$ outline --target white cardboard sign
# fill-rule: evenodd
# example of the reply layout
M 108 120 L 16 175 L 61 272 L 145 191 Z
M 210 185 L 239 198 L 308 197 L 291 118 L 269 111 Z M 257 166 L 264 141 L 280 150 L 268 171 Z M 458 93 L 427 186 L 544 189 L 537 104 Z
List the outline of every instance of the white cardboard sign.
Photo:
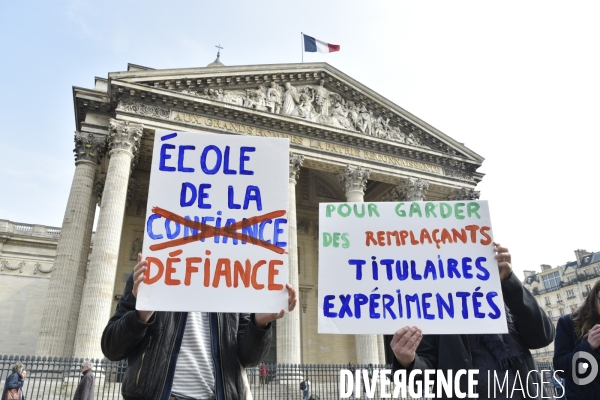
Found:
M 157 131 L 155 136 L 142 257 L 148 261 L 149 269 L 139 290 L 136 306 L 138 310 L 228 312 L 278 312 L 283 309 L 287 310 L 288 246 L 289 139 L 222 135 L 200 132 Z
M 486 201 L 367 203 L 321 203 L 319 213 L 319 302 L 318 332 L 350 334 L 392 334 L 403 326 L 418 326 L 426 334 L 507 333 L 507 325 L 497 263 L 495 257 L 488 205 Z

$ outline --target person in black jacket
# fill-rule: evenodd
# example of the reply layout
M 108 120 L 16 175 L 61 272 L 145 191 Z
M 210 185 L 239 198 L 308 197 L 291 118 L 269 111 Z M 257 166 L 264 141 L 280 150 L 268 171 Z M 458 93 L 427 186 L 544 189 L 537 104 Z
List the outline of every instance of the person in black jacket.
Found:
M 104 355 L 112 361 L 128 358 L 128 367 L 123 377 L 122 394 L 124 399 L 181 400 L 192 399 L 245 400 L 248 385 L 244 368 L 258 365 L 267 355 L 271 341 L 271 321 L 282 318 L 285 312 L 273 313 L 240 314 L 236 313 L 166 312 L 139 311 L 135 308 L 138 289 L 143 280 L 147 264 L 139 255 L 137 264 L 128 279 L 123 295 L 120 299 L 115 313 L 104 330 L 101 344 Z M 288 307 L 291 312 L 297 304 L 296 291 L 288 283 Z
M 455 371 L 465 369 L 479 369 L 479 374 L 475 376 L 478 382 L 477 391 L 479 398 L 505 398 L 520 399 L 541 398 L 542 390 L 538 372 L 528 373 L 536 369 L 534 361 L 529 350 L 545 347 L 553 341 L 555 330 L 551 320 L 539 306 L 536 300 L 512 272 L 511 256 L 507 248 L 494 243 L 498 265 L 502 291 L 507 311 L 508 334 L 464 335 L 423 335 L 418 327 L 404 327 L 397 331 L 391 341 L 391 346 L 394 353 L 393 366 L 394 372 L 399 369 L 406 369 L 408 374 L 413 370 L 421 370 L 434 369 Z M 500 380 L 508 376 L 508 384 L 503 391 L 497 390 L 494 395 L 494 371 Z M 467 377 L 463 375 L 458 388 L 462 393 L 468 394 Z M 488 393 L 488 370 L 490 374 L 490 393 Z M 436 394 L 438 388 L 434 388 L 432 393 Z M 512 390 L 515 381 L 517 390 Z M 447 398 L 442 390 L 443 398 Z
M 558 321 L 555 341 L 553 362 L 554 368 L 560 377 L 564 378 L 566 395 L 567 400 L 592 399 L 600 399 L 600 372 L 598 368 L 600 361 L 600 279 L 594 286 L 581 306 L 575 313 L 563 316 Z M 595 371 L 587 372 L 581 363 L 591 364 L 593 359 L 596 364 L 596 377 L 591 382 L 587 383 L 582 380 L 591 376 Z M 576 369 L 573 371 L 574 361 Z

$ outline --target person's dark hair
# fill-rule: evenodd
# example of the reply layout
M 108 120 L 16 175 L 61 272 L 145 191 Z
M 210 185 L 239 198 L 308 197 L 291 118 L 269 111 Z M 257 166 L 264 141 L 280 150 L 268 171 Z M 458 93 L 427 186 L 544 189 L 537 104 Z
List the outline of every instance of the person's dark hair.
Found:
M 598 280 L 586 298 L 573 317 L 575 332 L 579 338 L 585 338 L 588 336 L 589 332 L 594 325 L 600 323 L 600 316 L 597 311 L 596 305 L 598 296 L 600 292 L 600 280 Z

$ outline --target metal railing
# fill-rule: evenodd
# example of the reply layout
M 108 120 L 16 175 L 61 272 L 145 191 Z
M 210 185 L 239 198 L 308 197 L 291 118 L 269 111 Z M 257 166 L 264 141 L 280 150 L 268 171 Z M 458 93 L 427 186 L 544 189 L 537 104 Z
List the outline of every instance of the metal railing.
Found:
M 275 364 L 263 364 L 263 365 L 246 369 L 249 385 L 254 400 L 277 400 L 282 399 L 303 400 L 303 393 L 300 389 L 300 383 L 304 378 L 310 381 L 310 399 L 320 400 L 340 399 L 340 371 L 349 369 L 348 364 L 309 364 L 297 365 Z M 61 400 L 72 399 L 80 379 L 80 366 L 84 359 L 11 356 L 0 356 L 0 374 L 2 389 L 6 378 L 11 372 L 12 366 L 17 362 L 22 363 L 28 374 L 23 387 L 27 400 Z M 90 362 L 95 375 L 95 384 L 94 391 L 96 400 L 121 400 L 121 382 L 127 366 L 127 361 L 113 362 L 102 360 L 91 360 Z M 351 399 L 369 399 L 363 386 L 359 392 L 353 392 Z M 545 398 L 553 398 L 554 392 L 552 385 L 548 383 L 544 388 Z M 377 384 L 373 399 L 382 399 L 381 386 Z M 551 370 L 551 363 L 539 363 L 538 370 Z M 393 377 L 389 376 L 384 378 L 391 382 L 387 393 L 394 393 Z M 382 365 L 374 366 L 374 370 L 391 369 Z M 366 370 L 367 366 L 357 364 L 356 369 Z M 547 372 L 545 381 L 549 383 L 550 376 Z M 412 397 L 399 397 L 401 399 L 408 400 Z
M 13 364 L 21 362 L 28 373 L 23 385 L 23 392 L 28 400 L 57 400 L 72 399 L 81 377 L 81 363 L 85 360 L 74 358 L 57 358 L 14 356 L 0 356 L 0 377 L 2 381 L 0 388 L 4 388 L 4 383 L 8 375 L 12 373 Z M 127 361 L 113 362 L 102 360 L 89 360 L 95 375 L 95 400 L 119 400 L 123 398 L 120 393 L 122 376 L 127 366 Z

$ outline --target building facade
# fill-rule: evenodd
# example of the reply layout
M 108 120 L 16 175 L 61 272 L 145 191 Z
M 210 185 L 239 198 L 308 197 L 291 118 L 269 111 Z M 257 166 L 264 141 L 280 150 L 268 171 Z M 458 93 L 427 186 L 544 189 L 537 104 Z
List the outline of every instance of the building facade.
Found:
M 575 250 L 576 260 L 554 268 L 549 265 L 541 265 L 541 272 L 525 271 L 524 286 L 530 290 L 535 297 L 541 307 L 545 310 L 556 326 L 558 319 L 562 316 L 576 311 L 589 294 L 592 288 L 600 277 L 600 252 L 593 253 L 582 250 Z M 534 358 L 541 362 L 551 362 L 554 354 L 554 343 L 544 348 L 532 351 Z
M 290 283 L 299 289 L 300 303 L 297 309 L 276 323 L 276 342 L 270 360 L 285 363 L 377 363 L 385 361 L 383 337 L 370 335 L 318 335 L 317 331 L 318 203 L 326 202 L 399 201 L 476 199 L 480 194 L 474 190 L 484 176 L 477 171 L 484 159 L 479 155 L 328 64 L 318 63 L 228 67 L 216 62 L 204 68 L 157 70 L 129 64 L 127 71 L 110 73 L 107 79 L 96 77 L 94 89 L 73 88 L 77 132 L 75 138 L 75 171 L 47 292 L 36 348 L 37 355 L 101 358 L 100 338 L 107 320 L 114 311 L 142 244 L 154 133 L 157 129 L 290 138 L 289 173 Z M 90 252 L 93 221 L 98 208 L 99 212 L 93 246 Z
M 12 354 L 25 355 L 32 355 L 35 351 L 42 318 L 44 311 L 47 291 L 54 265 L 57 244 L 60 236 L 60 228 L 14 222 L 0 219 L 0 302 L 3 306 L 0 311 L 0 355 Z

